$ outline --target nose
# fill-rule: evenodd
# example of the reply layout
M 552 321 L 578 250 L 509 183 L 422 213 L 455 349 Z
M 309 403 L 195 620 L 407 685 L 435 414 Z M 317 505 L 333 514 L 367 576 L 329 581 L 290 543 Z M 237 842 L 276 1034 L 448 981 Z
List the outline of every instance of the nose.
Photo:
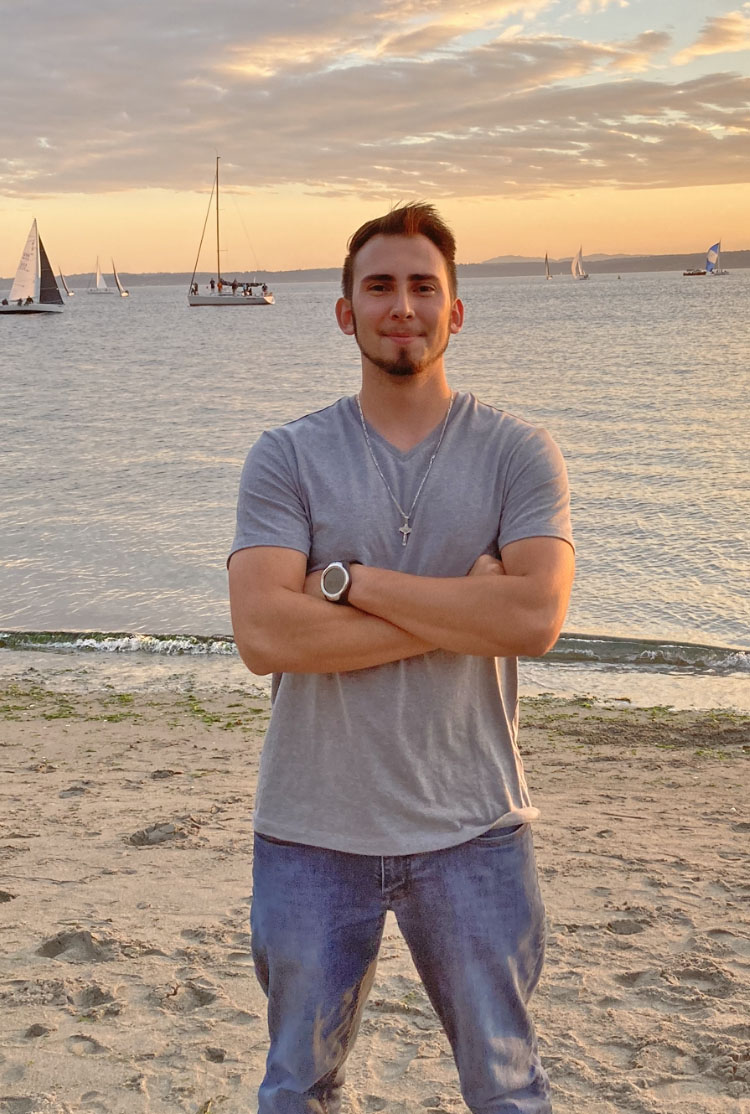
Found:
M 408 319 L 414 317 L 414 311 L 411 304 L 410 294 L 407 287 L 396 289 L 390 312 L 390 317 L 394 319 Z

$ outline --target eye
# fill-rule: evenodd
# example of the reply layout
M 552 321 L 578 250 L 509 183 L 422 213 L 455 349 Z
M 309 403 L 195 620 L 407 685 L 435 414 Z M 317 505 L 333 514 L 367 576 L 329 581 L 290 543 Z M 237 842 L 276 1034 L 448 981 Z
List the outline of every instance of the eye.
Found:
M 416 290 L 420 294 L 431 294 L 435 292 L 435 288 L 434 284 L 427 282 L 417 284 Z

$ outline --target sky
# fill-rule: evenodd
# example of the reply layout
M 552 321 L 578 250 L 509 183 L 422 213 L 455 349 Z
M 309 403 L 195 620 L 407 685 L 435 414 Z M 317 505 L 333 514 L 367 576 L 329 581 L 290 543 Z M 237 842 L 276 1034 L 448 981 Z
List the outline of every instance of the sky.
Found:
M 34 216 L 54 267 L 71 274 L 93 271 L 97 254 L 123 272 L 193 271 L 218 154 L 221 158 L 221 216 L 224 271 L 340 267 L 348 237 L 359 225 L 404 200 L 433 200 L 457 233 L 459 263 L 511 255 L 568 258 L 583 244 L 585 254 L 694 253 L 721 239 L 724 250 L 750 248 L 750 2 L 714 0 L 126 0 L 0 0 L 0 275 L 13 275 Z M 200 269 L 212 269 L 210 227 Z

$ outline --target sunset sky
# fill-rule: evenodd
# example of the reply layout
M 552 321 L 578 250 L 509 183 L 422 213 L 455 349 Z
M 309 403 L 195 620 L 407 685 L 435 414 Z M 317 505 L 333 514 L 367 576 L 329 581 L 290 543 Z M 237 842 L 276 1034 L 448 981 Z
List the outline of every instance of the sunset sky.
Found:
M 570 257 L 582 242 L 585 253 L 697 253 L 721 237 L 724 250 L 750 248 L 750 4 L 719 0 L 158 0 L 64 0 L 0 0 L 0 275 L 12 276 L 34 215 L 54 266 L 70 273 L 92 271 L 97 254 L 123 272 L 192 271 L 206 210 L 216 154 L 221 155 L 225 271 L 339 266 L 353 228 L 402 200 L 434 200 L 457 232 L 460 263 L 514 254 Z M 211 269 L 211 252 L 205 251 L 200 268 Z

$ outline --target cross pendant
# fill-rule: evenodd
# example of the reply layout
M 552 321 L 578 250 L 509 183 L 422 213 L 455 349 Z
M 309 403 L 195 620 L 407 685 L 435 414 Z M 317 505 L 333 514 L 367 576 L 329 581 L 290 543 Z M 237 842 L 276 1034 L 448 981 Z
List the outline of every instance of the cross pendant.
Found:
M 403 524 L 399 527 L 399 531 L 402 535 L 402 546 L 406 546 L 408 539 L 409 534 L 412 532 L 411 528 L 408 524 L 408 518 L 405 518 Z

